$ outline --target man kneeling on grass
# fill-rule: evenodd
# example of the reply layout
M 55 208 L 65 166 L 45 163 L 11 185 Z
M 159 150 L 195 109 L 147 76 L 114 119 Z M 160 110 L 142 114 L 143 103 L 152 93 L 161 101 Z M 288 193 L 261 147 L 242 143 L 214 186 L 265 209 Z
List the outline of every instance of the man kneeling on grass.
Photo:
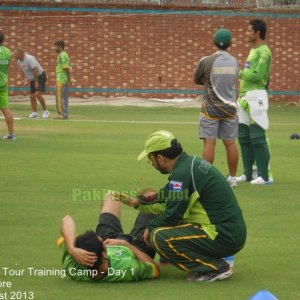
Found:
M 72 217 L 68 215 L 64 217 L 62 221 L 61 230 L 63 237 L 58 240 L 58 245 L 63 245 L 64 251 L 62 261 L 63 267 L 66 271 L 69 277 L 77 281 L 121 282 L 140 281 L 140 280 L 157 278 L 159 271 L 157 266 L 153 260 L 156 252 L 152 249 L 148 248 L 143 240 L 143 233 L 149 220 L 153 216 L 141 213 L 138 215 L 133 228 L 130 234 L 124 234 L 120 222 L 121 211 L 119 202 L 112 200 L 112 193 L 110 192 L 105 196 L 96 232 L 88 231 L 84 234 L 76 237 L 76 226 Z

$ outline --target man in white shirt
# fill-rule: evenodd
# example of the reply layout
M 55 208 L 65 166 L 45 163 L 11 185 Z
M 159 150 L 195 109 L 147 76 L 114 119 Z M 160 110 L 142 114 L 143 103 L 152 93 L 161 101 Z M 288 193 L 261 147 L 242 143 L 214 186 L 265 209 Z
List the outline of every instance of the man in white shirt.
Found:
M 32 113 L 27 117 L 32 118 L 38 118 L 37 107 L 37 100 L 39 101 L 43 109 L 42 118 L 47 119 L 50 114 L 46 107 L 46 103 L 44 98 L 41 94 L 45 92 L 47 77 L 43 69 L 35 57 L 24 52 L 24 50 L 20 48 L 17 48 L 16 51 L 17 64 L 20 70 L 24 76 L 28 81 L 30 86 L 30 99 L 31 101 Z M 35 84 L 38 83 L 38 86 Z

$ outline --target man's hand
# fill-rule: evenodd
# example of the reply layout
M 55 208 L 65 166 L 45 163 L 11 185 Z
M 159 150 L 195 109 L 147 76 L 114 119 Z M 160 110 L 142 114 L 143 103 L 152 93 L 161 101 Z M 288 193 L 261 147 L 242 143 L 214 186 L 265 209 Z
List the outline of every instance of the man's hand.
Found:
M 96 254 L 92 252 L 89 252 L 80 248 L 73 247 L 72 250 L 69 251 L 69 253 L 75 260 L 81 264 L 86 265 L 84 266 L 92 267 L 98 259 Z
M 239 98 L 238 101 L 240 105 L 240 106 L 244 111 L 249 113 L 250 109 L 249 105 L 247 100 L 243 98 Z
M 136 207 L 140 204 L 138 198 L 132 198 L 125 194 L 118 192 L 113 191 L 111 192 L 112 196 L 112 199 L 115 201 L 119 201 L 127 205 L 135 208 Z
M 150 234 L 148 228 L 146 228 L 143 235 L 144 240 L 146 244 L 149 248 L 153 248 L 152 247 L 150 243 Z

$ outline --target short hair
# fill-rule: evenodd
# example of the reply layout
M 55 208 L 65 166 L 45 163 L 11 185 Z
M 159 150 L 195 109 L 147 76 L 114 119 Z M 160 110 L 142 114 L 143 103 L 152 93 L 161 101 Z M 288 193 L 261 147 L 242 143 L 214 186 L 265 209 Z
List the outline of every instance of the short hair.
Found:
M 63 40 L 59 40 L 55 42 L 55 45 L 61 47 L 63 50 L 65 48 L 65 44 Z
M 97 260 L 91 269 L 98 269 L 102 262 L 102 253 L 104 249 L 103 243 L 98 237 L 94 231 L 87 231 L 83 234 L 78 236 L 75 241 L 75 247 L 83 249 L 89 252 L 92 252 L 96 254 L 98 259 Z
M 2 44 L 5 38 L 4 32 L 0 29 L 0 44 Z
M 264 40 L 265 40 L 265 36 L 267 31 L 267 26 L 265 22 L 259 19 L 255 19 L 251 20 L 249 24 L 251 25 L 254 31 L 255 32 L 259 31 L 261 33 L 259 34 L 261 39 Z
M 156 157 L 159 155 L 161 155 L 165 157 L 170 159 L 174 159 L 180 155 L 183 151 L 183 149 L 181 145 L 177 140 L 178 139 L 173 139 L 171 142 L 171 147 L 161 150 L 150 153 L 152 154 Z

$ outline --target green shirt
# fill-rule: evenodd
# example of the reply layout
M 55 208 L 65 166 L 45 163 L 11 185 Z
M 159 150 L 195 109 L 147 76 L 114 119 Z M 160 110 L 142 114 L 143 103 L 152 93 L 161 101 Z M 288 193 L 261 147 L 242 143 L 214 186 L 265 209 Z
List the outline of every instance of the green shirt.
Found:
M 257 47 L 252 49 L 251 50 L 244 66 L 243 70 L 241 70 L 239 74 L 240 82 L 240 96 L 246 95 L 246 92 L 253 90 L 267 90 L 269 82 L 270 70 L 272 58 L 272 54 L 269 48 L 266 44 L 262 44 Z
M 64 69 L 70 68 L 70 60 L 68 55 L 65 51 L 61 51 L 57 57 L 56 64 L 56 81 L 60 83 L 68 83 L 68 78 L 67 74 Z
M 107 275 L 103 277 L 98 280 L 100 282 L 126 282 L 139 281 L 145 279 L 149 279 L 156 278 L 158 274 L 156 267 L 150 263 L 144 263 L 138 260 L 133 252 L 129 248 L 119 245 L 121 246 L 107 246 L 107 255 L 109 262 L 109 267 Z M 65 246 L 63 246 L 64 251 L 62 259 L 62 263 L 63 267 L 66 271 L 67 275 L 74 280 L 79 281 L 98 281 L 94 280 L 90 277 L 92 271 L 85 266 L 75 261 L 73 257 L 69 255 L 69 254 Z
M 7 48 L 4 46 L 0 45 L 0 90 L 8 89 L 7 88 L 8 82 L 8 73 L 9 67 L 11 60 L 11 51 Z
M 137 209 L 147 213 L 153 213 L 160 214 L 156 217 L 149 221 L 148 226 L 149 232 L 156 227 L 173 226 L 186 223 L 193 223 L 200 224 L 203 229 L 212 240 L 218 236 L 222 239 L 224 243 L 231 247 L 238 247 L 244 244 L 246 237 L 246 227 L 241 210 L 238 204 L 235 196 L 231 188 L 224 177 L 216 168 L 206 161 L 200 158 L 190 156 L 183 152 L 178 159 L 170 176 L 168 184 L 159 192 L 159 196 L 155 203 L 141 203 Z

